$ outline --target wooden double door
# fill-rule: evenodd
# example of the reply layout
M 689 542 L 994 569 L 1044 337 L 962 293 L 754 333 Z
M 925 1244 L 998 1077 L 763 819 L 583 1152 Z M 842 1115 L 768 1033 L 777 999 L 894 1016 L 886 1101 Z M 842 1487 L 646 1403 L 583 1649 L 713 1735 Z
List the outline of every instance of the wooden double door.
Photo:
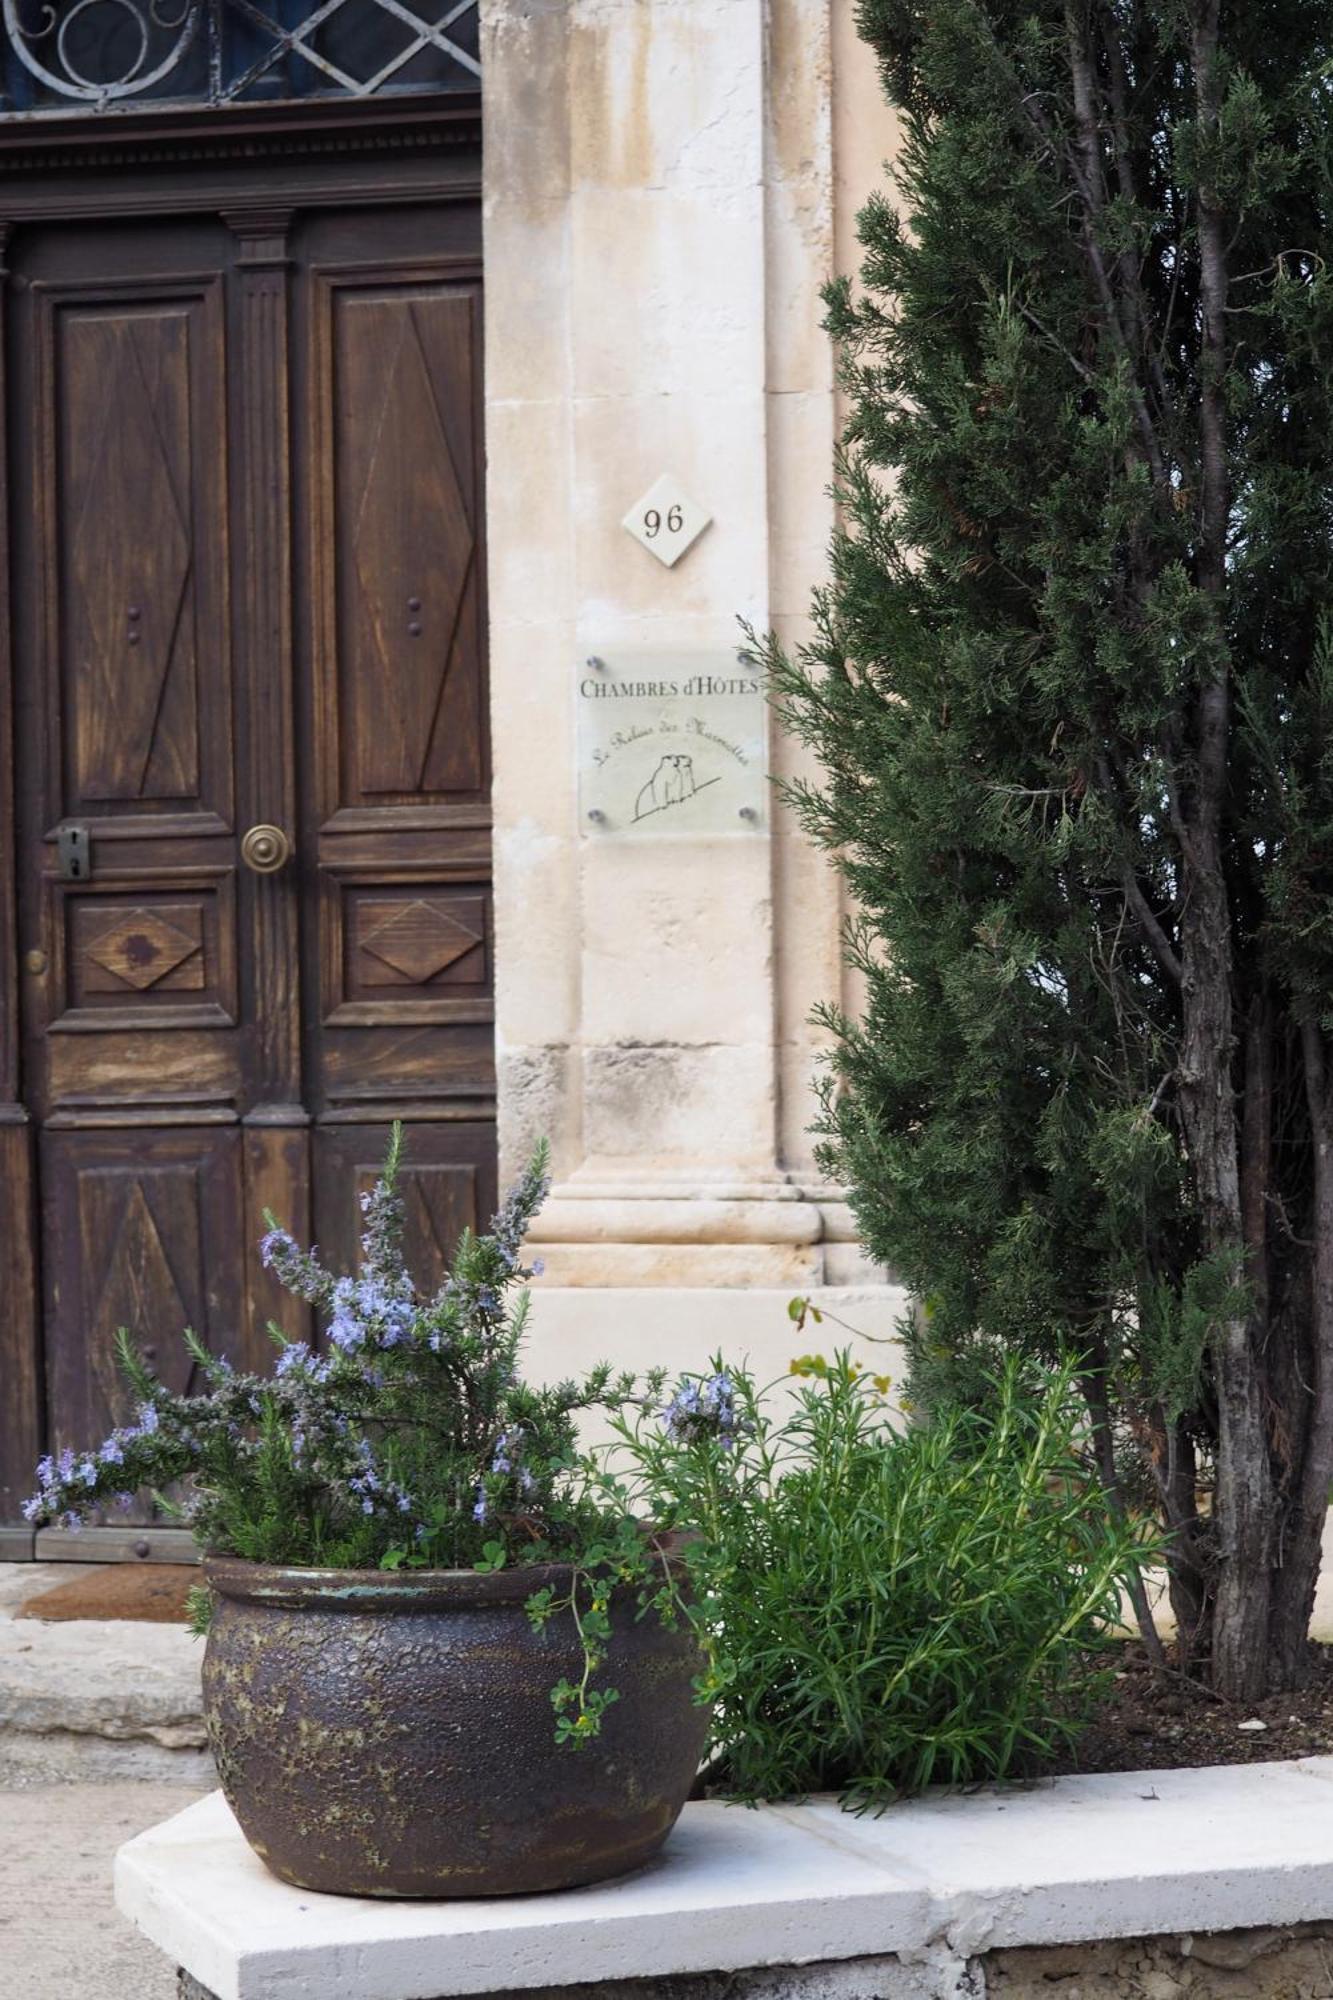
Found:
M 112 1339 L 127 1324 L 174 1387 L 190 1384 L 182 1325 L 240 1364 L 268 1365 L 267 1320 L 304 1330 L 256 1258 L 266 1208 L 316 1238 L 331 1260 L 355 1261 L 359 1208 L 396 1115 L 407 1121 L 410 1252 L 424 1276 L 437 1269 L 462 1224 L 486 1220 L 494 1198 L 492 959 L 483 543 L 479 220 L 475 201 L 365 203 L 242 208 L 170 218 L 33 221 L 10 231 L 4 292 L 10 668 L 13 694 L 13 1103 L 0 1112 L 6 1143 L 4 1314 L 0 1319 L 0 1521 L 13 1519 L 31 1476 L 30 1447 L 86 1446 L 125 1412 Z

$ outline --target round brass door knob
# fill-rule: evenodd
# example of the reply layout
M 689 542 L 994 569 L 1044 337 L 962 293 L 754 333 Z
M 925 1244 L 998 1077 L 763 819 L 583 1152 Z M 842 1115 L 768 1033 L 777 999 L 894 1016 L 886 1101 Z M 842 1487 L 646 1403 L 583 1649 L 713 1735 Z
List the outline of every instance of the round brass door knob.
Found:
M 281 829 L 268 823 L 250 827 L 241 840 L 241 858 L 252 871 L 262 874 L 269 874 L 280 870 L 289 859 L 293 851 L 290 837 Z

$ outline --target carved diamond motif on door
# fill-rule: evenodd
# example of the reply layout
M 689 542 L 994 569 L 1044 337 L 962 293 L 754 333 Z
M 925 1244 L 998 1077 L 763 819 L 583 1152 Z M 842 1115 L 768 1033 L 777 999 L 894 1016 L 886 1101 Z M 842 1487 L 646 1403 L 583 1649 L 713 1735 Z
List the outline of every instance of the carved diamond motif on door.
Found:
M 144 992 L 201 950 L 201 938 L 190 936 L 149 909 L 136 909 L 117 918 L 87 949 L 86 956 L 131 987 Z
M 424 900 L 388 905 L 389 916 L 360 939 L 360 951 L 374 957 L 413 984 L 424 984 L 484 942 L 484 934 L 437 903 Z M 387 908 L 382 904 L 362 905 L 362 920 L 372 920 Z

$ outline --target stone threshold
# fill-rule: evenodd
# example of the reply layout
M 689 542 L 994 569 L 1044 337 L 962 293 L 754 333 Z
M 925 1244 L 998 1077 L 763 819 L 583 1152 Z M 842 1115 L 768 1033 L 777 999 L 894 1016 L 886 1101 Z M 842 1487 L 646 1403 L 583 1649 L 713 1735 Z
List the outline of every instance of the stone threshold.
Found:
M 70 1563 L 0 1563 L 0 1783 L 145 1780 L 204 1788 L 215 1781 L 203 1720 L 200 1675 L 203 1647 L 183 1626 L 123 1620 L 83 1619 L 50 1623 L 15 1616 L 29 1599 L 56 1585 L 94 1574 L 92 1567 Z
M 820 1968 L 764 1980 L 764 1992 L 908 1995 L 947 2000 L 986 1992 L 985 1955 L 1016 1948 L 1311 1925 L 1333 1919 L 1333 1756 L 1248 1766 L 1058 1778 L 1031 1785 L 935 1794 L 868 1817 L 844 1813 L 830 1800 L 752 1809 L 705 1802 L 688 1806 L 660 1860 L 629 1878 L 561 1895 L 437 1903 L 383 1902 L 322 1896 L 281 1885 L 246 1846 L 219 1792 L 126 1844 L 116 1859 L 117 1904 L 183 1972 L 182 1991 L 222 2000 L 426 2000 L 604 1987 L 669 1991 L 686 1975 L 752 1975 L 757 1969 Z

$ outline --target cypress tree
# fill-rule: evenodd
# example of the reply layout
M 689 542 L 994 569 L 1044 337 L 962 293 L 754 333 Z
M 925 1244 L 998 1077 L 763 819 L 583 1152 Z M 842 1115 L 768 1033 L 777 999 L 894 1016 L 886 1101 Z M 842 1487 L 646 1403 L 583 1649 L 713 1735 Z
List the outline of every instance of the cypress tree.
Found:
M 1333 1465 L 1333 9 L 1313 0 L 864 0 L 858 14 L 904 128 L 892 186 L 861 215 L 862 272 L 827 293 L 851 410 L 839 472 L 843 523 L 807 650 L 768 659 L 787 723 L 817 751 L 824 773 L 792 794 L 809 829 L 840 859 L 859 911 L 848 938 L 867 996 L 859 1019 L 829 1016 L 835 1039 L 823 1117 L 825 1161 L 849 1185 L 864 1239 L 922 1301 L 910 1339 L 917 1396 L 970 1390 L 999 1352 L 1077 1357 L 1099 1472 L 1114 1504 L 1160 1509 L 1183 1655 L 1227 1697 L 1247 1701 L 1301 1679 Z

